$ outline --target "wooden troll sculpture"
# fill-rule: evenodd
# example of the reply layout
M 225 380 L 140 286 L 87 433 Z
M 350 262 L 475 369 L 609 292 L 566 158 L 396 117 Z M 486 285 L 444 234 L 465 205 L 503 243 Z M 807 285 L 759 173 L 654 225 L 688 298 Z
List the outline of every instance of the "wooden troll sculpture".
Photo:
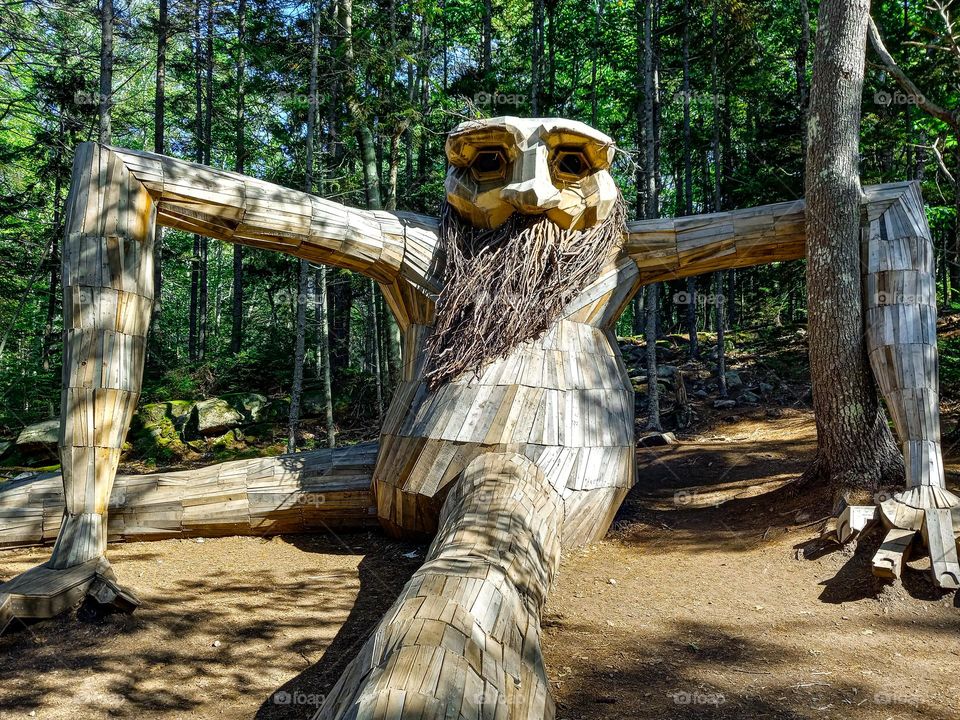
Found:
M 20 483 L 5 492 L 7 536 L 26 543 L 58 534 L 50 561 L 0 586 L 0 619 L 48 617 L 87 597 L 130 608 L 137 600 L 118 585 L 104 557 L 108 538 L 292 532 L 330 523 L 364 525 L 370 508 L 391 535 L 435 535 L 427 558 L 326 699 L 318 718 L 553 718 L 554 711 L 540 649 L 540 614 L 556 573 L 561 549 L 601 538 L 635 477 L 634 396 L 613 332 L 617 316 L 646 283 L 805 256 L 805 222 L 803 201 L 700 216 L 626 223 L 610 167 L 615 147 L 609 137 L 577 121 L 505 117 L 459 125 L 447 138 L 446 206 L 440 220 L 412 214 L 359 210 L 255 179 L 158 155 L 84 143 L 78 148 L 68 202 L 63 260 L 65 342 L 60 444 L 64 513 L 53 502 L 55 478 L 41 485 Z M 124 436 L 138 400 L 153 293 L 153 237 L 155 223 L 365 273 L 379 283 L 403 333 L 403 374 L 376 445 L 235 463 L 184 473 L 122 478 L 113 486 Z M 878 573 L 898 573 L 910 541 L 919 531 L 930 548 L 936 584 L 956 588 L 959 574 L 950 512 L 958 499 L 945 490 L 939 439 L 933 247 L 916 183 L 867 188 L 863 202 L 863 278 L 870 361 L 902 440 L 909 487 L 879 507 L 848 510 L 840 524 L 844 538 L 880 515 L 890 532 L 876 560 Z M 313 511 L 288 499 L 307 488 L 332 500 Z

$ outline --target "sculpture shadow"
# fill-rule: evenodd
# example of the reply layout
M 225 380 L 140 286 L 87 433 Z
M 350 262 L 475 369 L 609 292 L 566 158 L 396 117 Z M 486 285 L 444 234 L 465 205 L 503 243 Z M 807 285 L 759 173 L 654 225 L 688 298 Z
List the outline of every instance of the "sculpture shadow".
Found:
M 387 554 L 366 555 L 358 564 L 359 591 L 346 619 L 320 659 L 280 686 L 262 703 L 255 716 L 259 720 L 300 720 L 311 717 L 370 635 L 376 628 L 380 620 L 398 596 L 404 585 L 419 565 L 425 555 L 425 546 L 392 541 L 397 549 Z M 305 536 L 289 536 L 284 539 L 302 549 L 310 551 L 309 542 L 304 548 Z M 406 557 L 415 552 L 418 559 Z

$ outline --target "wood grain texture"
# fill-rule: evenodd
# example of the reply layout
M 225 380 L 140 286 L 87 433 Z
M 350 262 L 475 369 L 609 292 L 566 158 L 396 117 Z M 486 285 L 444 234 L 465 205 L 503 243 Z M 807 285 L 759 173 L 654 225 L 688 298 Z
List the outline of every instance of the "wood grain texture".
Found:
M 531 460 L 513 453 L 486 453 L 469 463 L 453 485 L 439 519 L 439 528 L 425 561 L 336 684 L 315 717 L 331 720 L 349 718 L 368 720 L 392 718 L 420 718 L 424 720 L 447 718 L 554 718 L 555 711 L 540 647 L 540 615 L 559 564 L 563 504 L 558 492 Z
M 142 475 L 117 475 L 110 498 L 107 529 L 108 541 L 136 541 L 182 537 L 211 537 L 229 535 L 266 535 L 323 532 L 333 529 L 364 529 L 378 526 L 370 486 L 378 443 L 364 443 L 349 447 L 230 462 L 193 470 Z M 64 505 L 62 476 L 49 473 L 5 483 L 0 490 L 0 548 L 51 543 L 60 531 Z

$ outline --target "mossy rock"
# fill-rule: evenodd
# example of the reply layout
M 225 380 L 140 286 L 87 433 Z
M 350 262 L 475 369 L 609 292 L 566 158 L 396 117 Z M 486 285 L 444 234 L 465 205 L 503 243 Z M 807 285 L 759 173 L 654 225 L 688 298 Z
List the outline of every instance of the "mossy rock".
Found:
M 222 398 L 212 398 L 195 403 L 185 429 L 186 436 L 191 438 L 219 436 L 243 424 L 244 416 L 226 400 Z
M 232 429 L 218 437 L 208 439 L 207 441 L 217 462 L 221 462 L 249 457 L 249 451 L 250 449 L 246 443 L 243 433 L 238 429 Z
M 3 453 L 3 464 L 7 466 L 13 466 L 36 467 L 47 466 L 58 461 L 58 451 L 59 419 L 55 418 L 26 426 L 12 443 L 7 446 Z
M 56 449 L 60 425 L 59 417 L 48 420 L 26 426 L 20 433 L 15 441 L 18 451 L 25 452 L 40 450 Z
M 178 432 L 177 424 L 184 416 L 184 405 L 193 405 L 182 401 L 173 401 L 165 403 L 152 403 L 141 406 L 133 417 L 128 438 L 131 442 L 133 454 L 148 461 L 170 462 L 181 459 L 191 453 Z
M 256 393 L 230 393 L 222 396 L 222 399 L 243 416 L 244 424 L 252 424 L 262 421 L 269 403 L 267 396 Z
M 263 420 L 267 422 L 280 423 L 286 423 L 289 419 L 290 405 L 290 401 L 289 397 L 271 399 L 264 411 L 263 416 Z

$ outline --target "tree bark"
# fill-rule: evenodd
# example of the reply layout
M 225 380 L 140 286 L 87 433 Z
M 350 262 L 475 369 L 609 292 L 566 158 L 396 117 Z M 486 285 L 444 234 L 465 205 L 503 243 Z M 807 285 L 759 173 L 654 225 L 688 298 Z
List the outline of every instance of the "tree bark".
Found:
M 114 51 L 113 46 L 114 9 L 113 0 L 101 0 L 100 15 L 101 43 L 100 53 L 99 100 L 99 142 L 104 145 L 110 145 L 112 136 L 111 119 Z
M 201 14 L 201 0 L 194 0 L 193 10 L 194 52 L 194 94 L 195 108 L 194 128 L 195 158 L 198 163 L 203 163 L 204 157 L 203 147 L 204 131 L 203 106 L 202 57 L 200 12 Z M 190 362 L 196 362 L 199 358 L 198 344 L 199 330 L 199 303 L 201 243 L 206 241 L 196 234 L 193 237 L 190 277 L 190 295 L 188 351 Z
M 657 177 L 657 125 L 655 119 L 655 106 L 658 89 L 657 69 L 653 49 L 654 0 L 646 0 L 644 30 L 644 65 L 645 87 L 644 100 L 645 122 L 645 195 L 646 201 L 645 218 L 651 219 L 659 217 L 659 183 Z M 656 349 L 657 333 L 657 315 L 659 308 L 659 285 L 652 282 L 646 289 L 646 307 L 645 340 L 647 349 L 648 429 L 661 431 Z
M 721 117 L 720 106 L 722 101 L 718 74 L 719 56 L 719 4 L 714 0 L 711 22 L 711 80 L 713 99 L 713 125 L 712 150 L 714 167 L 713 200 L 713 212 L 720 212 L 723 204 L 722 186 L 723 166 L 721 160 Z M 725 327 L 723 270 L 711 277 L 711 285 L 714 289 L 714 303 L 717 340 L 717 379 L 719 396 L 724 399 L 728 395 L 725 366 Z
M 297 445 L 304 372 L 307 301 L 311 294 L 309 286 L 310 280 L 310 268 L 307 260 L 301 259 L 299 263 L 298 290 L 296 301 L 296 318 L 294 364 L 290 407 L 287 452 L 295 452 Z M 314 1 L 311 19 L 311 52 L 307 127 L 305 143 L 305 160 L 304 191 L 311 194 L 313 190 L 314 155 L 314 140 L 317 114 L 318 64 L 320 35 L 319 26 L 320 7 Z
M 381 368 L 380 331 L 378 319 L 376 292 L 376 283 L 371 277 L 368 281 L 369 294 L 368 299 L 368 316 L 370 320 L 367 332 L 372 334 L 371 345 L 372 353 L 371 364 L 374 375 L 376 394 L 376 405 L 378 422 L 382 420 L 384 409 L 383 377 Z
M 213 78 L 214 66 L 214 0 L 207 0 L 206 11 L 205 46 L 205 82 L 203 148 L 204 155 L 203 164 L 211 165 L 212 155 Z M 209 238 L 202 236 L 200 243 L 200 253 L 198 315 L 198 333 L 197 346 L 198 360 L 205 360 L 208 341 L 209 315 Z
M 493 13 L 492 0 L 484 0 L 483 5 L 482 32 L 482 44 L 481 71 L 485 80 L 489 77 L 492 72 L 492 34 L 493 36 L 492 21 Z
M 693 180 L 691 138 L 691 90 L 689 45 L 690 41 L 690 13 L 689 0 L 684 0 L 683 11 L 683 38 L 682 53 L 683 75 L 682 87 L 683 105 L 683 144 L 684 150 L 683 183 L 684 215 L 693 215 Z M 686 322 L 689 341 L 689 354 L 691 359 L 695 359 L 699 356 L 696 293 L 697 282 L 695 276 L 686 279 L 686 292 L 688 303 L 686 307 Z
M 533 0 L 533 30 L 531 40 L 532 44 L 531 51 L 531 115 L 536 118 L 540 113 L 541 74 L 544 27 L 544 0 Z
M 169 25 L 168 0 L 159 0 L 159 13 L 157 29 L 156 73 L 154 115 L 154 153 L 165 154 L 165 101 L 166 55 L 170 32 Z M 154 304 L 151 317 L 151 328 L 155 328 L 161 310 L 162 288 L 162 259 L 163 227 L 157 223 L 155 227 L 154 248 Z
M 837 510 L 843 500 L 862 500 L 886 484 L 902 472 L 899 454 L 887 425 L 868 364 L 865 344 L 860 265 L 860 227 L 859 132 L 869 0 L 823 0 L 820 5 L 810 97 L 809 132 L 806 174 L 808 331 L 811 374 L 819 450 L 807 478 L 829 478 Z
M 237 100 L 236 114 L 235 172 L 244 173 L 246 156 L 245 133 L 245 77 L 246 73 L 245 56 L 247 0 L 238 0 L 236 66 Z M 243 343 L 243 311 L 244 289 L 243 264 L 243 246 L 236 243 L 233 247 L 233 267 L 231 313 L 231 337 L 230 350 L 233 355 L 239 353 Z
M 807 151 L 807 127 L 809 92 L 809 83 L 807 77 L 809 50 L 811 36 L 810 27 L 810 15 L 808 0 L 799 0 L 799 15 L 801 30 L 795 58 L 795 66 L 798 100 L 800 111 L 801 149 L 802 156 L 805 160 Z

